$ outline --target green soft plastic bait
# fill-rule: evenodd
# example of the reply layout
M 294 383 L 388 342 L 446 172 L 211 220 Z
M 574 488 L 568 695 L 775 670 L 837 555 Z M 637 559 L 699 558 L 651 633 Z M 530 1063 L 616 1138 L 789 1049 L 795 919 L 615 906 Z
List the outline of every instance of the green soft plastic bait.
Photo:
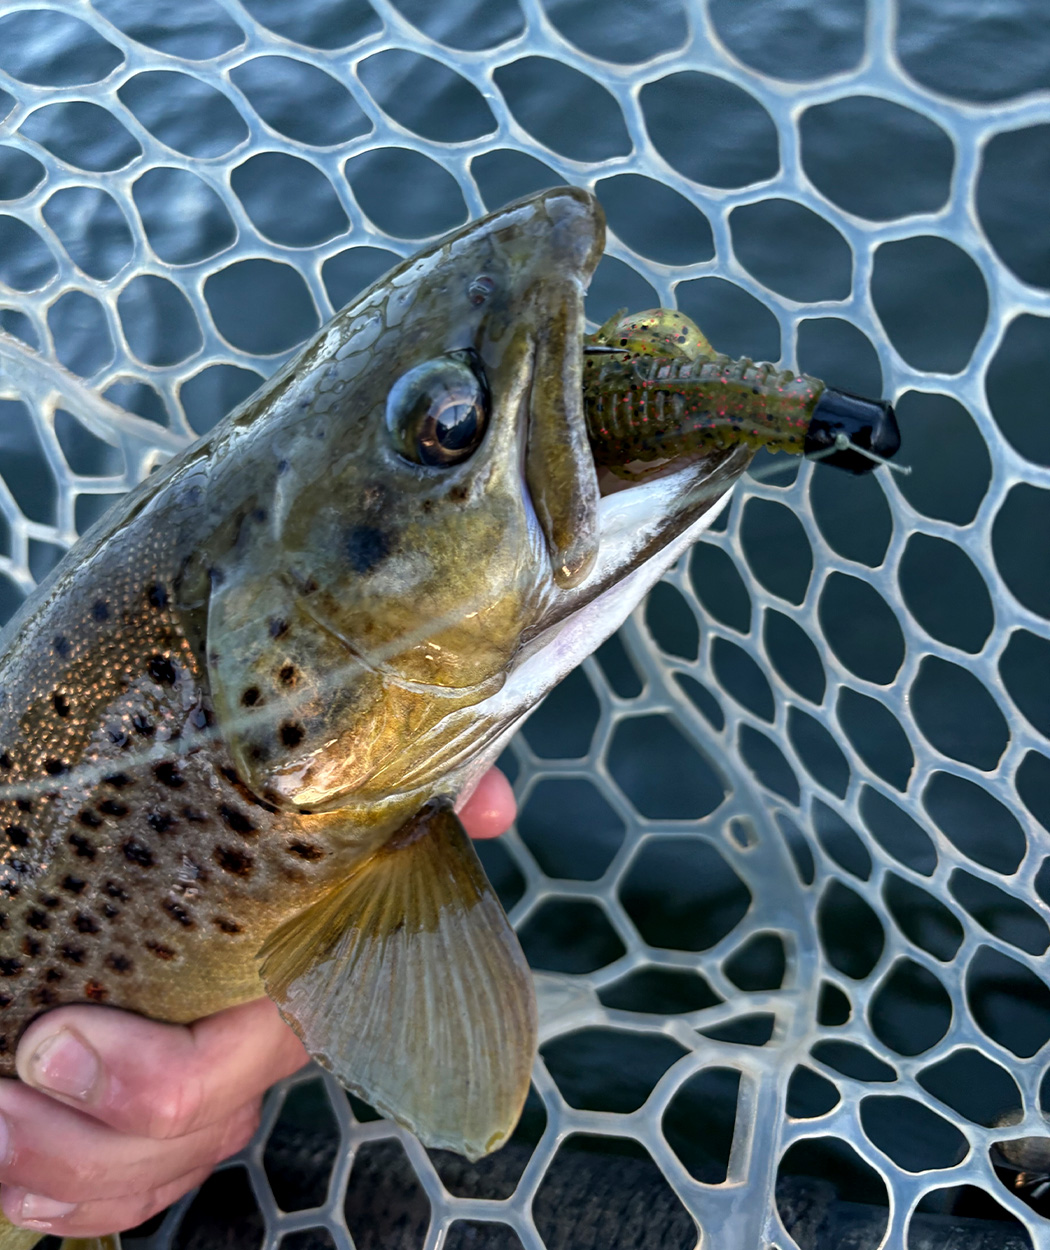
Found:
M 585 341 L 584 404 L 589 440 L 596 464 L 631 481 L 660 469 L 665 464 L 742 445 L 816 457 L 854 473 L 866 473 L 898 450 L 900 439 L 892 407 L 884 401 L 869 400 L 832 388 L 815 377 L 717 353 L 694 322 L 677 310 L 657 309 L 631 315 L 617 314 Z

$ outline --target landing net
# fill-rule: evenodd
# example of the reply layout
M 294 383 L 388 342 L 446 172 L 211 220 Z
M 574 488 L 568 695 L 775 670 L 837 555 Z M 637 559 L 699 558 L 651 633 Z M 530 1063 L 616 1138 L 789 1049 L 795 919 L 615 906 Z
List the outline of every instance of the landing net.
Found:
M 919 1246 L 956 1220 L 1000 1246 L 1046 1245 L 1048 1224 L 1014 1188 L 993 1143 L 1045 1135 L 1050 869 L 1050 467 L 1044 374 L 1050 338 L 1050 29 L 1039 0 L 1009 6 L 673 0 L 372 1 L 184 0 L 177 5 L 2 0 L 0 4 L 0 327 L 0 600 L 4 618 L 110 501 L 248 394 L 354 293 L 427 239 L 529 190 L 567 181 L 594 188 L 608 211 L 611 237 L 587 306 L 595 325 L 619 307 L 681 306 L 721 351 L 779 361 L 897 404 L 911 476 L 857 479 L 768 457 L 738 489 L 725 521 L 667 576 L 621 632 L 550 697 L 508 753 L 522 814 L 515 832 L 481 851 L 536 971 L 543 1019 L 541 1053 L 524 1124 L 503 1156 L 471 1166 L 421 1146 L 310 1071 L 277 1089 L 255 1144 L 203 1190 L 246 1244 L 462 1247 L 660 1244 L 663 1248 L 839 1245 Z M 187 1198 L 152 1232 L 152 1246 L 190 1245 Z M 388 1200 L 389 1228 L 367 1203 Z

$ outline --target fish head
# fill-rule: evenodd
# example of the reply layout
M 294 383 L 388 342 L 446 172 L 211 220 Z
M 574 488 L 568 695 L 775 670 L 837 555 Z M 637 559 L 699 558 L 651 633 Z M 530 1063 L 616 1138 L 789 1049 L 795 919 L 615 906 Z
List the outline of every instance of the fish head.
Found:
M 672 489 L 658 483 L 629 488 L 641 502 L 632 509 L 601 497 L 582 412 L 583 296 L 604 244 L 603 211 L 587 191 L 561 187 L 518 202 L 454 233 L 392 271 L 343 312 L 239 414 L 216 440 L 213 497 L 254 500 L 213 544 L 219 571 L 208 608 L 208 656 L 213 696 L 221 729 L 244 780 L 276 806 L 319 812 L 429 790 L 460 774 L 562 674 L 559 662 L 542 683 L 514 681 L 525 660 L 569 634 L 594 603 L 656 553 L 728 487 L 750 456 L 716 452 L 700 475 L 695 461 Z M 623 617 L 592 610 L 585 634 L 591 650 Z M 632 605 L 645 590 L 635 577 Z

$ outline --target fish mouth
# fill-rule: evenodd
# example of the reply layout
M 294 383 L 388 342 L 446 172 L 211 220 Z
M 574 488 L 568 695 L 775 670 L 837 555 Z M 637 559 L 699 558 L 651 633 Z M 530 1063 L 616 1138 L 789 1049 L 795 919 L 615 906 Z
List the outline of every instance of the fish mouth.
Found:
M 599 495 L 597 508 L 598 554 L 592 567 L 577 585 L 564 591 L 536 631 L 536 638 L 548 633 L 599 600 L 608 599 L 605 609 L 610 623 L 605 636 L 619 626 L 627 614 L 677 557 L 712 523 L 728 501 L 731 488 L 745 472 L 755 453 L 750 447 L 740 446 L 722 451 L 716 451 L 683 466 L 665 465 L 638 482 L 627 482 L 601 470 L 594 473 Z

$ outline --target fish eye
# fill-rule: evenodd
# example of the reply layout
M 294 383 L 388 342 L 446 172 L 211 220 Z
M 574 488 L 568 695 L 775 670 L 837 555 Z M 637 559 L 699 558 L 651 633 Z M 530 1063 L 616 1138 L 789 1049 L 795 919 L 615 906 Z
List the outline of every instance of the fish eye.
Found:
M 474 453 L 484 437 L 489 417 L 489 394 L 480 360 L 472 349 L 448 353 L 417 365 L 398 379 L 389 393 L 386 406 L 386 424 L 395 448 L 402 457 L 416 464 L 445 467 L 461 463 Z

